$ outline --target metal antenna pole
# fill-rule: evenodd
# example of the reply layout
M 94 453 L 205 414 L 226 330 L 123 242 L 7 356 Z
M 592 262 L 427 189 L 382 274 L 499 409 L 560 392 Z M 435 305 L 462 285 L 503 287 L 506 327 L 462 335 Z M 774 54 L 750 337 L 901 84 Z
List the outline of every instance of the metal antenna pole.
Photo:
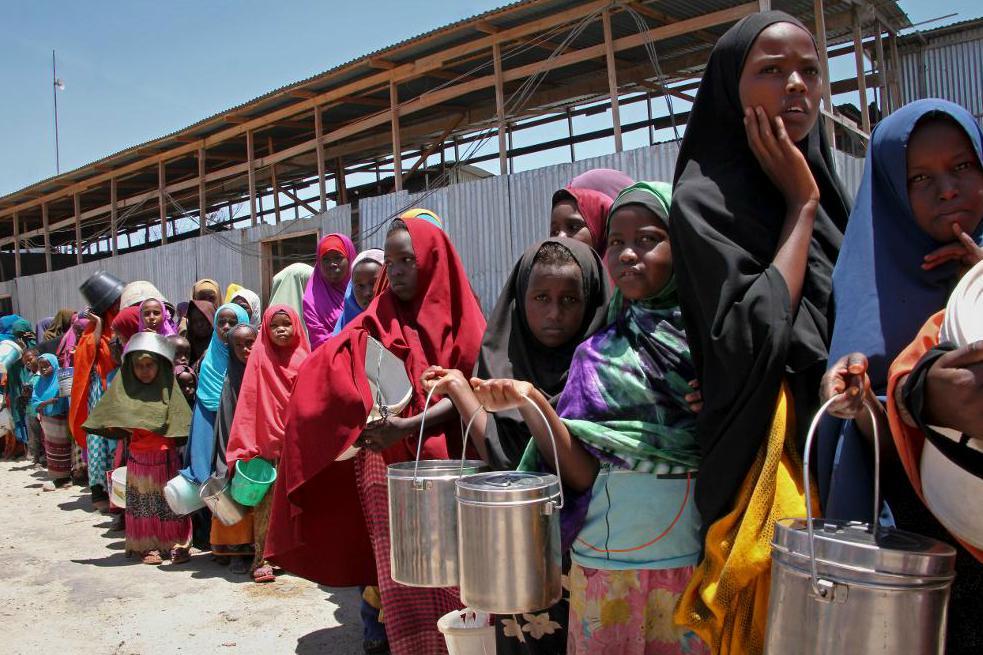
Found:
M 52 86 L 54 102 L 54 124 L 55 134 L 56 156 L 56 174 L 60 174 L 59 134 L 58 133 L 58 118 L 57 95 L 58 86 L 56 74 L 55 51 L 54 49 L 52 52 L 52 61 L 53 81 Z

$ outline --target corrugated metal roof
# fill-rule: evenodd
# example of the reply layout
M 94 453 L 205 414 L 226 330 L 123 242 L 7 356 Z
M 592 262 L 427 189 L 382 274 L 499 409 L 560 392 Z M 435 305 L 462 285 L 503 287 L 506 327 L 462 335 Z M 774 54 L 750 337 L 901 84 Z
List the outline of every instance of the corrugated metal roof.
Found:
M 14 197 L 29 191 L 48 193 L 56 189 L 43 190 L 39 189 L 56 181 L 83 179 L 90 172 L 85 170 L 96 165 L 120 167 L 146 157 L 146 150 L 178 145 L 177 137 L 203 138 L 214 132 L 230 126 L 221 119 L 232 114 L 248 119 L 299 101 L 288 93 L 302 89 L 319 93 L 379 71 L 369 66 L 370 60 L 384 58 L 398 65 L 470 40 L 474 35 L 461 30 L 478 22 L 496 18 L 495 27 L 505 29 L 577 4 L 584 4 L 589 0 L 520 0 L 401 41 L 387 47 L 356 57 L 329 70 L 279 88 L 203 119 L 187 127 L 117 152 L 62 174 L 42 180 L 5 196 L 0 196 L 0 202 L 13 201 Z M 733 0 L 674 0 L 659 4 L 658 9 L 682 20 L 732 7 L 740 3 Z M 679 53 L 700 50 L 701 42 L 690 34 L 659 43 L 660 52 L 677 49 Z M 812 16 L 813 0 L 775 0 L 774 6 L 804 18 Z M 879 9 L 901 25 L 909 24 L 907 17 L 895 1 L 886 0 L 875 2 Z M 599 25 L 592 25 L 585 33 L 585 38 L 600 44 Z M 827 2 L 827 12 L 849 11 L 852 4 Z M 632 33 L 627 23 L 612 22 L 616 37 Z M 719 36 L 725 26 L 704 31 Z M 831 32 L 829 42 L 834 43 L 840 35 Z

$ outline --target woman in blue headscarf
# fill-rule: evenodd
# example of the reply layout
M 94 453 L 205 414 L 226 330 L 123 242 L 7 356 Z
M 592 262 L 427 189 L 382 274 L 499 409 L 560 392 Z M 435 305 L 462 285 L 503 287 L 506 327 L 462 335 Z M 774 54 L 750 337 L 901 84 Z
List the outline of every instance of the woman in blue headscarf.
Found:
M 827 517 L 869 521 L 873 498 L 872 458 L 868 454 L 873 432 L 860 404 L 865 400 L 877 410 L 882 446 L 891 456 L 882 459 L 881 488 L 889 510 L 881 516 L 900 528 L 953 543 L 954 539 L 925 508 L 900 466 L 881 403 L 887 391 L 891 364 L 909 346 L 932 315 L 942 309 L 959 278 L 983 256 L 983 132 L 971 114 L 959 106 L 943 100 L 931 99 L 913 102 L 881 121 L 872 135 L 862 183 L 833 278 L 837 312 L 830 359 L 833 363 L 823 382 L 824 397 L 838 396 L 830 411 L 842 420 L 827 420 L 820 435 L 819 479 Z M 957 546 L 956 579 L 952 587 L 946 653 L 979 653 L 983 647 L 983 626 L 976 615 L 983 578 L 983 565 L 961 546 Z M 978 405 L 949 402 L 941 418 L 947 426 L 965 425 L 978 410 Z M 944 376 L 936 382 L 949 388 L 935 388 L 936 396 L 959 399 L 958 388 Z M 944 368 L 970 367 L 953 363 Z
M 220 307 L 215 316 L 214 327 L 210 344 L 200 363 L 198 384 L 190 437 L 185 453 L 185 467 L 180 473 L 187 479 L 198 484 L 204 484 L 212 474 L 214 459 L 214 425 L 230 357 L 230 352 L 227 337 L 232 328 L 241 323 L 250 324 L 249 316 L 241 306 L 230 302 Z
M 925 173 L 910 167 L 917 138 L 931 137 L 931 125 L 947 127 L 965 142 L 966 155 L 976 161 L 955 163 L 962 171 L 967 165 L 980 169 L 982 130 L 968 111 L 946 100 L 930 99 L 913 102 L 884 119 L 873 132 L 862 181 L 833 276 L 836 319 L 830 352 L 831 372 L 850 366 L 852 374 L 863 374 L 862 364 L 847 359 L 852 352 L 864 354 L 869 385 L 868 400 L 886 392 L 888 368 L 900 352 L 912 341 L 925 321 L 942 307 L 965 266 L 955 254 L 964 249 L 966 241 L 983 243 L 983 220 L 972 211 L 951 215 L 922 206 L 918 199 Z M 873 498 L 872 459 L 868 456 L 869 430 L 865 416 L 862 421 L 825 420 L 819 435 L 818 472 L 821 496 L 827 517 L 868 521 Z M 955 204 L 972 202 L 972 194 L 962 193 Z M 930 138 L 927 149 L 939 153 L 938 142 Z M 942 190 L 941 196 L 951 195 L 951 191 Z

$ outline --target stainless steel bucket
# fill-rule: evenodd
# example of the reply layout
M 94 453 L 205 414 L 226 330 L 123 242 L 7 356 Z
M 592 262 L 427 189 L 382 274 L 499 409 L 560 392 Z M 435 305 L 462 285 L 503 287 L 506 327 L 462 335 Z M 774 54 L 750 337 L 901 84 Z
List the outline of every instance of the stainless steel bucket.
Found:
M 559 516 L 557 500 L 560 496 L 560 481 L 556 475 L 520 472 L 487 472 L 465 477 L 457 482 L 458 525 L 460 532 L 460 593 L 462 602 L 469 607 L 497 614 L 508 614 L 537 611 L 549 607 L 561 598 L 561 554 Z
M 772 576 L 765 652 L 774 655 L 824 655 L 890 653 L 913 655 L 943 654 L 947 606 L 954 573 L 955 550 L 943 542 L 903 531 L 878 527 L 879 489 L 875 483 L 875 513 L 871 524 L 813 518 L 807 502 L 807 518 L 782 519 L 776 526 L 773 542 Z M 804 468 L 806 497 L 810 497 L 809 452 L 818 422 L 830 403 L 825 404 L 813 422 L 805 447 Z M 878 439 L 875 433 L 875 481 L 879 473 Z
M 539 413 L 549 432 L 557 475 L 525 472 L 490 472 L 467 476 L 457 482 L 457 506 L 459 531 L 460 589 L 461 600 L 466 606 L 497 614 L 510 614 L 542 610 L 556 603 L 561 598 L 561 548 L 559 512 L 564 503 L 555 438 L 542 411 L 527 398 L 527 402 Z M 473 415 L 465 431 L 464 441 L 466 446 Z
M 233 499 L 229 490 L 229 484 L 225 479 L 212 477 L 200 489 L 200 498 L 208 507 L 216 518 L 228 528 L 244 520 L 247 510 Z
M 391 577 L 395 581 L 408 586 L 425 587 L 456 587 L 459 582 L 458 549 L 458 526 L 454 485 L 461 474 L 462 462 L 458 460 L 424 460 L 393 464 L 388 467 L 389 520 L 391 548 Z M 466 474 L 487 470 L 487 466 L 481 460 L 464 460 L 463 469 Z

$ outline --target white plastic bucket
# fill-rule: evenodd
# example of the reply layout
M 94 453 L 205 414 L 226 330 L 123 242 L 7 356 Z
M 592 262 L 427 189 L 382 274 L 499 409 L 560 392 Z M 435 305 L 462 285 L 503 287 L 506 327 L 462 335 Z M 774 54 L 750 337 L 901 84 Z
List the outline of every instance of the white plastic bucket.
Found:
M 124 466 L 115 469 L 109 474 L 110 480 L 110 501 L 111 505 L 122 509 L 126 507 L 126 488 L 127 468 Z
M 448 651 L 448 655 L 494 655 L 496 651 L 494 625 L 490 623 L 489 615 L 483 612 L 470 610 L 455 610 L 441 617 L 437 623 L 438 629 L 444 636 Z M 462 616 L 473 611 L 478 617 L 478 627 L 458 627 L 464 622 Z
M 179 516 L 187 515 L 205 506 L 204 502 L 200 497 L 200 486 L 187 480 L 182 475 L 178 474 L 167 483 L 164 488 L 165 500 L 172 511 Z

